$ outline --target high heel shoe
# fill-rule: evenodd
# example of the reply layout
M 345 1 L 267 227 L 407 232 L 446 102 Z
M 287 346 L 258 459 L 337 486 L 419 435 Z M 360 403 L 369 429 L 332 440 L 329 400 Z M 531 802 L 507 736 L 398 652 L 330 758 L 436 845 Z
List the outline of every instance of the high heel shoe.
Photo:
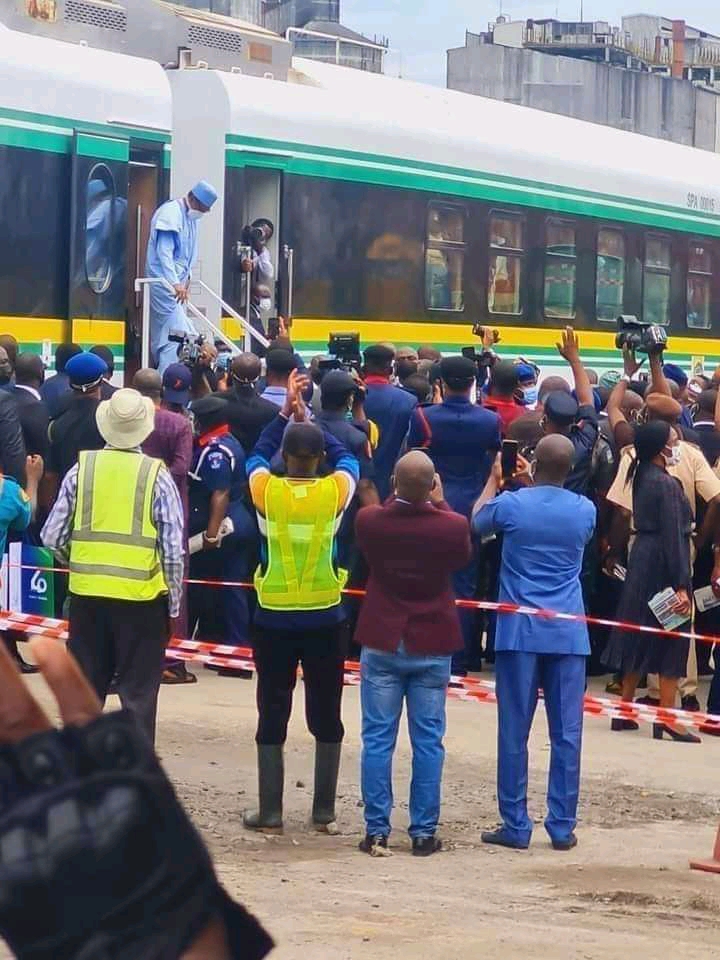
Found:
M 633 720 L 615 717 L 611 719 L 611 731 L 617 732 L 622 731 L 635 731 L 639 729 L 639 724 Z
M 667 724 L 659 723 L 653 723 L 653 739 L 662 740 L 666 733 L 673 741 L 689 743 L 702 743 L 701 739 L 690 732 L 680 732 Z

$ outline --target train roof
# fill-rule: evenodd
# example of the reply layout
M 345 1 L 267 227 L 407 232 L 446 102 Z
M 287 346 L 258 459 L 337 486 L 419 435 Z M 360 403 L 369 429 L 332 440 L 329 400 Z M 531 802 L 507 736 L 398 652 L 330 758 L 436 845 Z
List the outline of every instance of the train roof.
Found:
M 282 152 L 282 143 L 301 153 L 303 147 L 324 148 L 331 162 L 375 166 L 374 182 L 382 181 L 380 170 L 390 157 L 397 172 L 399 159 L 435 173 L 438 189 L 463 194 L 463 182 L 476 185 L 488 174 L 487 194 L 494 197 L 496 185 L 504 183 L 518 194 L 518 201 L 565 210 L 619 217 L 683 229 L 704 229 L 710 224 L 720 234 L 720 156 L 710 152 L 533 109 L 386 76 L 295 58 L 289 83 L 213 71 L 192 71 L 200 98 L 218 105 L 218 118 L 239 149 L 261 146 Z M 184 96 L 189 96 L 191 87 L 184 86 Z M 389 182 L 398 183 L 396 172 Z
M 96 49 L 87 46 L 21 33 L 5 27 L 0 32 L 0 106 L 4 112 L 17 111 L 39 115 L 47 119 L 62 118 L 99 124 L 116 124 L 128 128 L 137 127 L 169 132 L 172 114 L 170 89 L 166 73 L 160 64 L 149 60 Z

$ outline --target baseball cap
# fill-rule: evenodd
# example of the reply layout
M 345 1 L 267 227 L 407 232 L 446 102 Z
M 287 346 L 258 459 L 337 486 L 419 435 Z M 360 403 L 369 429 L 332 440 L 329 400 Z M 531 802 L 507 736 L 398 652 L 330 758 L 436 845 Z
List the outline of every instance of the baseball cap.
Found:
M 192 380 L 192 375 L 188 367 L 181 363 L 172 363 L 166 369 L 162 377 L 163 391 L 163 398 L 169 402 L 187 406 L 190 399 L 190 391 Z
M 476 367 L 473 361 L 467 357 L 459 356 L 451 356 L 442 359 L 439 364 L 442 380 L 452 386 L 466 387 L 470 385 L 474 380 L 476 376 Z
M 107 363 L 95 354 L 83 352 L 75 355 L 66 363 L 64 371 L 68 376 L 71 387 L 76 390 L 84 393 L 98 385 L 108 370 Z
M 571 424 L 576 420 L 578 412 L 578 403 L 570 394 L 563 391 L 553 391 L 544 399 L 544 412 L 548 419 L 557 424 L 563 426 L 567 426 Z
M 321 382 L 321 397 L 332 396 L 336 397 L 346 395 L 355 389 L 355 382 L 350 374 L 342 370 L 331 370 L 326 373 Z
M 688 382 L 688 376 L 678 365 L 671 363 L 666 363 L 663 367 L 663 372 L 666 378 L 672 380 L 682 388 L 686 386 Z

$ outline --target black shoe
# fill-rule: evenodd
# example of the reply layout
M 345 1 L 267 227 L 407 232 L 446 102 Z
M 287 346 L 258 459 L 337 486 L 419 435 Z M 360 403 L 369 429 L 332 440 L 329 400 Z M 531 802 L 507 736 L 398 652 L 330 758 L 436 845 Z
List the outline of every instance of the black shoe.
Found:
M 660 703 L 659 699 L 649 696 L 642 697 L 636 698 L 635 703 L 639 704 L 652 706 L 659 707 Z
M 700 705 L 696 695 L 689 695 L 682 698 L 681 703 L 682 709 L 687 711 L 694 712 L 700 711 Z
M 360 842 L 358 846 L 359 850 L 372 856 L 379 856 L 384 855 L 380 852 L 388 849 L 388 837 L 383 835 L 374 835 L 367 834 Z
M 687 731 L 682 732 L 669 725 L 661 723 L 653 723 L 653 739 L 662 740 L 666 733 L 673 741 L 688 743 L 702 743 L 701 738 Z
M 244 669 L 225 667 L 217 668 L 218 677 L 226 677 L 246 679 L 252 679 L 253 675 L 253 671 Z
M 568 851 L 577 846 L 578 842 L 574 832 L 569 835 L 569 837 L 563 840 L 553 840 L 551 841 L 553 849 L 557 851 Z
M 412 838 L 412 856 L 426 857 L 442 850 L 442 841 L 434 835 L 429 837 L 417 838 Z
M 36 666 L 28 663 L 18 654 L 13 658 L 20 673 L 24 675 L 30 675 L 37 674 L 40 669 Z
M 496 830 L 482 832 L 481 837 L 482 842 L 491 845 L 498 845 L 513 849 L 523 850 L 528 849 L 530 843 L 523 843 L 513 839 L 502 827 Z
M 624 731 L 635 731 L 639 729 L 639 724 L 633 720 L 621 718 L 611 718 L 611 730 L 615 732 Z

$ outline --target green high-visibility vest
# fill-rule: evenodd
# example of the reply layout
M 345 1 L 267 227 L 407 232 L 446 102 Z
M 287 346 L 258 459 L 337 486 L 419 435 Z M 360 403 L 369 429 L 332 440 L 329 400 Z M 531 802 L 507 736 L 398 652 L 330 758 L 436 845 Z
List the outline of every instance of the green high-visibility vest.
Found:
M 347 580 L 347 571 L 334 569 L 333 551 L 338 502 L 338 488 L 332 477 L 307 480 L 296 480 L 272 475 L 265 486 L 264 511 L 267 533 L 267 564 L 264 572 L 258 567 L 254 580 L 260 605 L 265 609 L 282 611 L 319 610 L 337 605 L 341 598 L 341 591 Z
M 69 589 L 72 594 L 132 601 L 149 601 L 168 591 L 160 563 L 157 530 L 152 518 L 153 489 L 162 462 L 135 452 L 109 449 L 98 451 L 84 451 L 79 454 L 77 498 L 70 544 Z

